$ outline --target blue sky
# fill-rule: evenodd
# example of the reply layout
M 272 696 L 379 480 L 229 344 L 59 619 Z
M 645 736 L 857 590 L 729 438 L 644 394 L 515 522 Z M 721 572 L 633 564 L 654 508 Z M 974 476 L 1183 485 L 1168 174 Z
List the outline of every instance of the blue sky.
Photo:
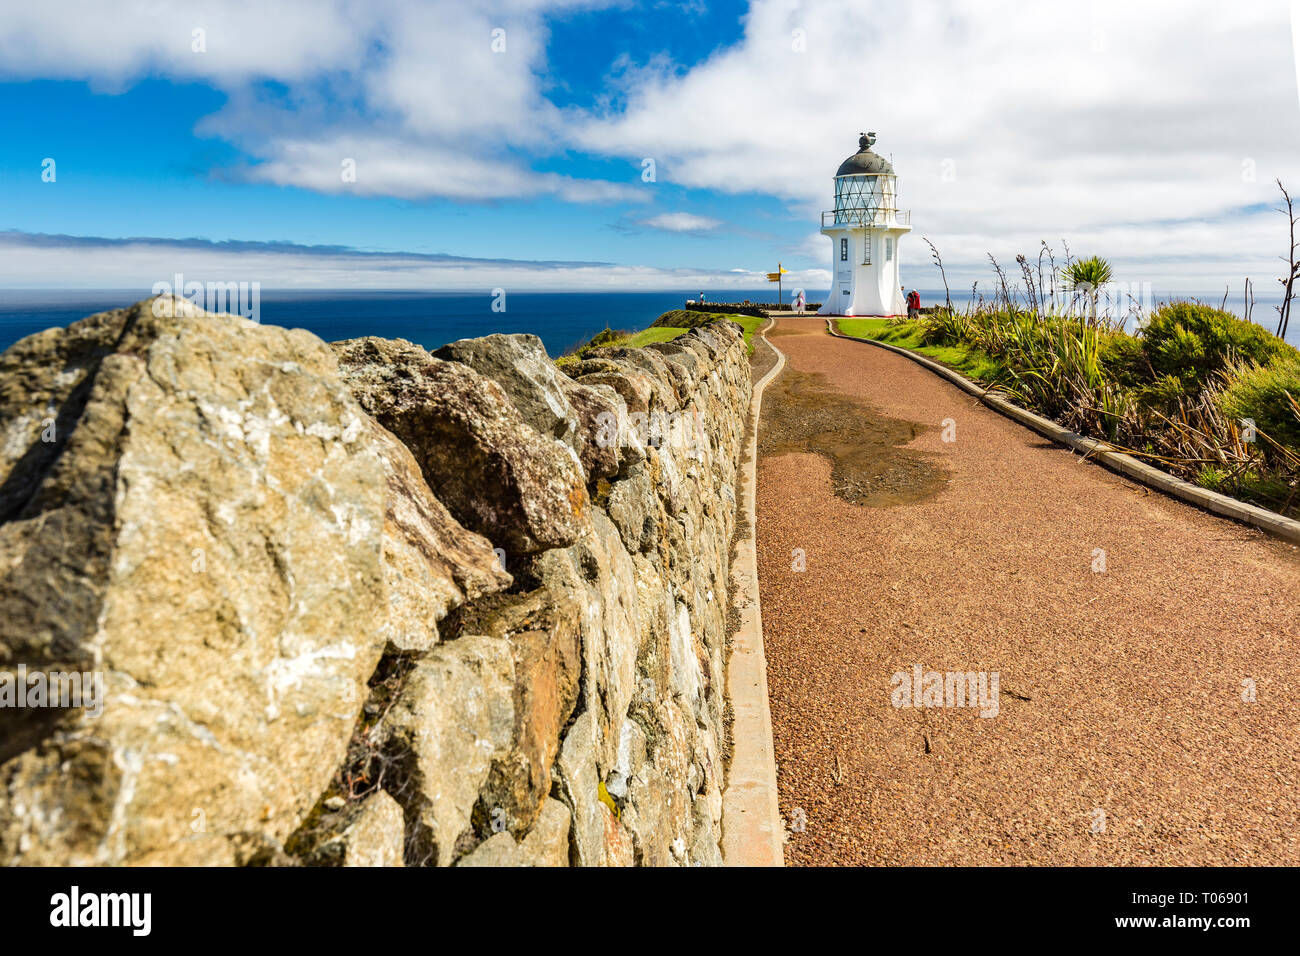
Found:
M 1267 288 L 1286 239 L 1272 180 L 1279 176 L 1300 191 L 1300 115 L 1289 5 L 1279 0 L 1228 11 L 1208 1 L 1099 3 L 1057 11 L 1012 0 L 970 4 L 865 0 L 761 0 L 751 3 L 607 3 L 486 0 L 482 3 L 304 0 L 148 4 L 50 0 L 0 12 L 0 286 L 132 286 L 182 270 L 199 278 L 255 280 L 266 286 L 601 288 L 751 287 L 779 259 L 812 289 L 828 280 L 829 244 L 816 233 L 835 167 L 869 127 L 899 170 L 902 206 L 912 209 L 917 232 L 902 248 L 907 283 L 928 288 L 939 284 L 921 234 L 942 250 L 954 286 L 988 276 L 987 252 L 1013 267 L 1017 252 L 1036 258 L 1041 240 L 1112 258 L 1123 277 L 1163 289 L 1219 287 L 1248 275 Z M 45 159 L 55 160 L 54 182 L 41 179 Z

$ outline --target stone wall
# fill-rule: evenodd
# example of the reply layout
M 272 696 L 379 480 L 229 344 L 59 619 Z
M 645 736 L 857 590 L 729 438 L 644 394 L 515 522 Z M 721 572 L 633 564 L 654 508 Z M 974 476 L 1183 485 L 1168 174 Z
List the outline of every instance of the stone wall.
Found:
M 309 334 L 206 313 L 164 297 L 25 338 L 0 358 L 0 864 L 486 865 L 717 864 L 728 733 L 725 689 L 728 557 L 735 524 L 734 487 L 751 387 L 740 328 L 722 321 L 646 349 L 604 349 L 559 371 L 533 336 L 486 336 L 428 352 L 408 342 L 369 338 L 327 345 Z

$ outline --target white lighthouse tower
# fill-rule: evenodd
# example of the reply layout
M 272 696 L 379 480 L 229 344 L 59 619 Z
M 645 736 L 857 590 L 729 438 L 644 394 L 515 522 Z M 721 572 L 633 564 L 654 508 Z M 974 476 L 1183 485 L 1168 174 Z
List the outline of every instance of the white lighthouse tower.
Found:
M 899 211 L 896 206 L 896 177 L 892 164 L 870 150 L 876 139 L 875 133 L 863 133 L 859 140 L 860 149 L 841 164 L 835 175 L 835 209 L 822 213 L 821 233 L 832 238 L 832 287 L 818 314 L 854 316 L 886 316 L 900 314 L 905 310 L 899 276 L 899 240 L 911 230 L 910 211 Z

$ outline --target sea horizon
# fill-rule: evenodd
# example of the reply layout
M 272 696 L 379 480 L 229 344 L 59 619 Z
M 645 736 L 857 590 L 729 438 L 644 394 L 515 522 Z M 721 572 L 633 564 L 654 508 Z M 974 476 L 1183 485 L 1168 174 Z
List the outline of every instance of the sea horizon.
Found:
M 552 357 L 566 353 L 606 328 L 634 331 L 647 327 L 666 311 L 681 308 L 703 291 L 708 302 L 775 303 L 774 290 L 752 289 L 638 291 L 507 291 L 503 299 L 492 290 L 462 291 L 387 289 L 260 289 L 259 322 L 307 330 L 329 342 L 371 335 L 387 338 L 404 338 L 431 350 L 459 339 L 497 333 L 537 334 Z M 96 312 L 124 307 L 151 296 L 151 290 L 134 288 L 58 289 L 32 287 L 0 289 L 0 352 L 27 336 L 49 328 L 62 327 Z M 1152 292 L 1152 302 L 1189 298 L 1218 308 L 1223 302 L 1223 292 L 1178 291 Z M 1256 299 L 1252 318 L 1261 327 L 1275 331 L 1278 297 Z M 923 306 L 944 301 L 944 289 L 919 288 Z M 1226 311 L 1242 316 L 1241 294 L 1228 296 Z M 1300 347 L 1300 323 L 1293 323 L 1285 340 Z M 958 309 L 970 304 L 969 290 L 964 295 L 952 294 Z M 807 302 L 816 304 L 824 297 L 805 289 Z M 782 301 L 789 305 L 794 289 L 783 289 Z
M 349 290 L 322 289 L 309 290 L 261 289 L 259 296 L 259 322 L 307 330 L 330 342 L 370 335 L 406 339 L 431 350 L 454 340 L 496 333 L 532 333 L 541 338 L 550 356 L 559 356 L 606 328 L 632 331 L 644 328 L 666 311 L 683 307 L 687 300 L 697 298 L 701 290 L 564 292 L 559 291 L 509 292 L 502 298 L 490 290 L 472 292 L 361 289 Z M 153 294 L 148 290 L 126 289 L 72 290 L 0 289 L 0 352 L 22 338 L 48 328 L 63 326 L 96 312 L 128 306 Z M 726 298 L 718 292 L 717 301 L 776 301 L 759 290 L 728 290 Z

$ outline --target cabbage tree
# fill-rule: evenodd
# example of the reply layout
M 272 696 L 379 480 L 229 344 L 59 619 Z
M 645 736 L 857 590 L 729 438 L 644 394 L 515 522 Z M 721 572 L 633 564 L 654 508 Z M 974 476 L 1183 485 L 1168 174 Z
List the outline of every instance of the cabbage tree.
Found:
M 1089 298 L 1091 321 L 1096 323 L 1100 290 L 1112 280 L 1112 269 L 1107 261 L 1096 256 L 1085 259 L 1072 261 L 1061 270 L 1061 277 L 1066 289 L 1083 294 Z

